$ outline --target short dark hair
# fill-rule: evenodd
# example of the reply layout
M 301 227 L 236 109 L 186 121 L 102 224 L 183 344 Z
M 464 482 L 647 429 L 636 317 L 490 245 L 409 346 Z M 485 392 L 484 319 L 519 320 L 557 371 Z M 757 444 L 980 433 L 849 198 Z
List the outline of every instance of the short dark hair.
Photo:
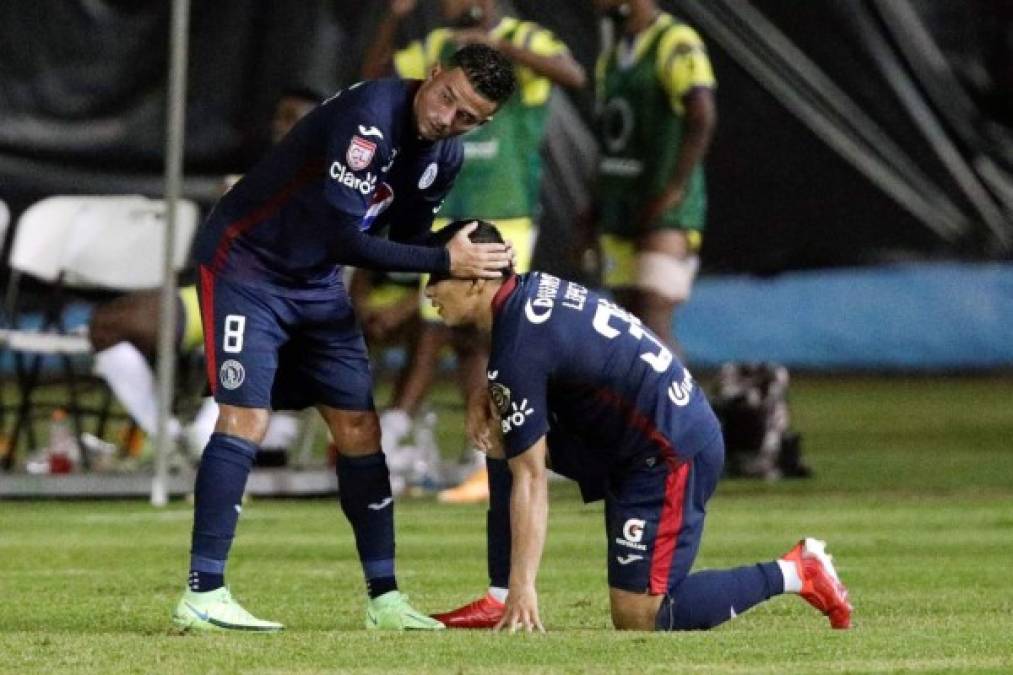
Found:
M 495 225 L 486 221 L 474 219 L 466 219 L 454 221 L 432 234 L 429 239 L 429 243 L 434 246 L 444 247 L 459 231 L 473 223 L 477 223 L 477 228 L 468 235 L 469 240 L 474 243 L 505 243 L 503 236 Z M 430 277 L 430 283 L 438 283 L 453 277 L 449 272 L 443 273 L 433 273 Z M 508 278 L 514 274 L 513 266 L 509 265 L 501 269 L 502 278 Z
M 512 96 L 516 88 L 513 64 L 498 50 L 483 44 L 473 43 L 458 49 L 449 59 L 448 63 L 451 68 L 457 67 L 461 68 L 476 91 L 486 99 L 500 106 Z

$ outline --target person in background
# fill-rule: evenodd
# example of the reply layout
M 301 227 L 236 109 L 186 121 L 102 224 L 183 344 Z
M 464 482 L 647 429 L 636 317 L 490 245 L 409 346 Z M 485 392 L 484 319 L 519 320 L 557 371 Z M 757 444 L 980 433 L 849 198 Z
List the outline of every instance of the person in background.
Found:
M 716 124 L 715 79 L 704 43 L 693 28 L 658 8 L 656 0 L 594 0 L 595 8 L 613 24 L 615 43 L 600 55 L 596 68 L 597 130 L 599 161 L 591 219 L 599 233 L 604 285 L 620 303 L 637 316 L 671 348 L 678 349 L 672 323 L 677 307 L 688 299 L 698 268 L 707 205 L 703 163 Z
M 106 382 L 120 403 L 140 429 L 151 438 L 155 433 L 158 410 L 158 387 L 151 364 L 157 353 L 161 290 L 150 290 L 126 294 L 96 307 L 88 326 L 89 337 L 94 351 L 94 372 Z M 295 85 L 284 89 L 275 107 L 271 123 L 271 143 L 278 143 L 297 122 L 324 99 L 323 93 L 305 85 Z M 175 335 L 177 354 L 182 357 L 198 353 L 204 341 L 196 286 L 191 283 L 178 288 Z M 185 425 L 175 418 L 168 420 L 169 436 L 195 451 L 202 449 L 212 433 L 218 409 L 212 397 L 206 396 L 192 423 Z M 289 446 L 298 434 L 298 419 L 290 413 L 273 413 L 258 461 L 273 464 L 283 463 Z M 238 180 L 239 176 L 226 177 L 223 192 Z

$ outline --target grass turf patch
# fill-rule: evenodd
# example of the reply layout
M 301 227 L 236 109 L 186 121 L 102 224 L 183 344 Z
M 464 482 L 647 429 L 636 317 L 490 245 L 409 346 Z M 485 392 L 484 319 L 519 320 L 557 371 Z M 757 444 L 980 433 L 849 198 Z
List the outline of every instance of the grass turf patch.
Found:
M 674 672 L 769 672 L 1000 671 L 1013 669 L 1013 596 L 1009 594 L 1008 570 L 1013 548 L 1013 412 L 1000 393 L 1010 388 L 1003 379 L 799 379 L 793 390 L 793 410 L 815 478 L 775 484 L 725 481 L 712 502 L 697 567 L 723 567 L 774 558 L 804 534 L 827 538 L 857 607 L 852 632 L 830 631 L 826 620 L 796 597 L 775 598 L 712 632 L 673 634 L 619 634 L 609 629 L 602 506 L 582 504 L 570 484 L 553 484 L 548 542 L 538 588 L 548 635 L 495 635 L 478 632 L 394 635 L 364 632 L 364 588 L 349 528 L 334 501 L 254 501 L 245 507 L 228 577 L 234 593 L 255 614 L 287 624 L 281 635 L 180 635 L 168 618 L 185 578 L 192 509 L 182 501 L 157 511 L 140 502 L 23 502 L 0 504 L 0 670 L 80 672 L 323 672 L 348 669 L 377 672 Z M 397 503 L 399 579 L 403 590 L 424 610 L 441 611 L 473 598 L 484 589 L 484 507 L 449 507 L 421 498 Z M 443 432 L 452 435 L 460 413 L 446 409 Z

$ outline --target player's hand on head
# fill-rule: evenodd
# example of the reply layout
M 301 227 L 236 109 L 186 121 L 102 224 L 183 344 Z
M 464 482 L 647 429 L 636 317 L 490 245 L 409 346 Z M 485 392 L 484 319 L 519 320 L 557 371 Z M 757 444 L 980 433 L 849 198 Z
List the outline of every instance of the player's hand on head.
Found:
M 498 632 L 505 630 L 514 633 L 520 630 L 530 633 L 535 631 L 545 633 L 539 614 L 537 594 L 533 586 L 521 588 L 511 587 L 507 598 L 504 616 L 493 629 Z
M 417 7 L 417 0 L 391 0 L 390 5 L 390 11 L 394 16 L 403 17 L 411 13 Z
M 472 222 L 457 233 L 446 245 L 450 255 L 450 271 L 452 276 L 467 279 L 481 278 L 494 279 L 501 277 L 503 269 L 512 265 L 513 253 L 510 245 L 499 243 L 473 243 L 468 237 L 477 227 L 477 222 Z

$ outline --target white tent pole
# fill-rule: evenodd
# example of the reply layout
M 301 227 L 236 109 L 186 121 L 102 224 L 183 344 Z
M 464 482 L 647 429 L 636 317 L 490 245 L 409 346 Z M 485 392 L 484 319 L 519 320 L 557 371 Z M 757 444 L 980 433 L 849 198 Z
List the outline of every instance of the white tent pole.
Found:
M 176 304 L 177 286 L 173 264 L 175 244 L 177 205 L 181 195 L 182 186 L 189 10 L 189 0 L 173 0 L 170 31 L 169 72 L 167 104 L 165 182 L 166 222 L 164 242 L 164 261 L 158 348 L 159 412 L 157 424 L 155 459 L 155 471 L 152 483 L 151 502 L 153 506 L 166 506 L 168 499 L 168 459 L 171 441 L 168 434 L 168 423 L 175 385 L 176 325 Z

